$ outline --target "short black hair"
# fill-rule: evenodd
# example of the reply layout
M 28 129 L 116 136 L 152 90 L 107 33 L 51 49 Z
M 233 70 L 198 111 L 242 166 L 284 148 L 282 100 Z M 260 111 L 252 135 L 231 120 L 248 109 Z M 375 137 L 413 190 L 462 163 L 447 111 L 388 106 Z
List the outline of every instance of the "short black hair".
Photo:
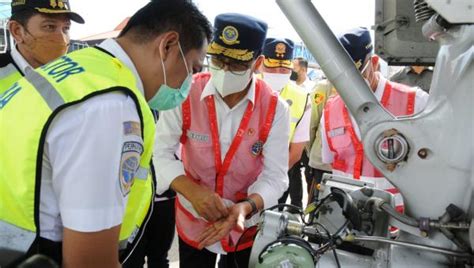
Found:
M 305 58 L 301 57 L 298 57 L 294 59 L 297 60 L 300 67 L 307 69 L 308 67 L 308 62 Z
M 25 9 L 20 11 L 19 11 L 12 14 L 10 18 L 10 21 L 15 21 L 26 27 L 26 26 L 31 18 L 35 15 L 39 14 L 40 13 L 33 9 Z
M 179 35 L 180 41 L 184 54 L 191 49 L 201 48 L 205 37 L 209 43 L 211 38 L 212 30 L 211 24 L 208 20 L 194 4 L 189 0 L 153 0 L 138 11 L 132 16 L 125 27 L 118 36 L 121 37 L 129 34 L 133 41 L 141 43 L 147 42 L 155 38 L 161 34 L 170 31 L 176 31 Z

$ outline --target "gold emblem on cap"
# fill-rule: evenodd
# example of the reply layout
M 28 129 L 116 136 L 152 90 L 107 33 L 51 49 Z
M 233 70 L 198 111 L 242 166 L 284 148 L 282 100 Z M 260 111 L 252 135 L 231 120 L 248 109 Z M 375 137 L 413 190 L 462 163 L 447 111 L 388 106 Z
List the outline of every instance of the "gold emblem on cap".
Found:
M 64 1 L 63 3 L 63 0 L 50 0 L 50 5 L 53 9 L 54 8 L 58 7 L 62 9 L 65 7 Z
M 276 56 L 277 57 L 283 58 L 286 52 L 286 45 L 283 43 L 278 43 L 275 48 Z
M 240 44 L 240 41 L 238 40 L 239 34 L 238 30 L 235 27 L 231 26 L 227 26 L 223 29 L 222 34 L 219 38 L 226 44 L 229 45 Z
M 361 69 L 360 68 L 362 65 L 362 61 L 361 60 L 357 60 L 359 61 L 355 62 L 355 65 L 357 69 Z
M 27 0 L 13 0 L 12 5 L 12 6 L 25 5 L 26 1 Z

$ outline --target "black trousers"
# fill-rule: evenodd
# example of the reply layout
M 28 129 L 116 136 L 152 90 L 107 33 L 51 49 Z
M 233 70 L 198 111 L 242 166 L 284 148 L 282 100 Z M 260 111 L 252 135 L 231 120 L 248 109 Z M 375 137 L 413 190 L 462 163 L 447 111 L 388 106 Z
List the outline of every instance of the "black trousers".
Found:
M 213 268 L 216 264 L 217 254 L 211 252 L 206 249 L 200 250 L 194 248 L 186 243 L 180 239 L 179 242 L 180 268 Z M 226 255 L 220 255 L 220 260 L 218 264 L 218 268 L 247 268 L 250 258 L 251 248 L 249 248 L 244 250 L 233 253 L 229 253 Z
M 321 183 L 322 179 L 324 173 L 333 173 L 330 171 L 328 171 L 317 169 L 312 168 L 312 177 L 306 177 L 308 196 L 308 201 L 309 203 L 314 201 L 318 199 L 319 192 L 316 188 L 317 185 Z
M 289 188 L 285 191 L 283 195 L 277 202 L 281 204 L 285 203 L 289 195 L 291 199 L 291 204 L 300 207 L 302 207 L 302 197 L 303 197 L 301 169 L 301 162 L 297 162 L 288 172 L 289 182 Z
M 139 244 L 125 264 L 123 264 L 123 268 L 136 268 L 143 267 L 146 255 L 147 259 L 147 265 L 151 268 L 160 268 L 169 267 L 168 252 L 171 247 L 175 233 L 175 201 L 174 198 L 169 200 L 154 202 L 154 209 L 143 236 Z

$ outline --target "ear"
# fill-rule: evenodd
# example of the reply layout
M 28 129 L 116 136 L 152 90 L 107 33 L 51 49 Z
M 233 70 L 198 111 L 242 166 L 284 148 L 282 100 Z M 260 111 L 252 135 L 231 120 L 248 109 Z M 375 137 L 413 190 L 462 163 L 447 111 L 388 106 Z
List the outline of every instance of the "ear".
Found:
M 169 55 L 169 52 L 171 48 L 178 45 L 179 39 L 179 34 L 174 31 L 170 31 L 163 34 L 162 34 L 155 39 L 155 41 L 157 44 L 158 52 L 161 58 L 165 61 Z
M 23 24 L 22 26 L 19 22 L 12 20 L 8 22 L 8 29 L 11 34 L 15 40 L 16 42 L 20 44 L 24 42 L 24 33 Z
M 263 64 L 265 57 L 262 55 L 261 55 L 257 57 L 255 61 L 255 66 L 254 64 L 253 70 L 254 74 L 257 70 L 259 70 Z

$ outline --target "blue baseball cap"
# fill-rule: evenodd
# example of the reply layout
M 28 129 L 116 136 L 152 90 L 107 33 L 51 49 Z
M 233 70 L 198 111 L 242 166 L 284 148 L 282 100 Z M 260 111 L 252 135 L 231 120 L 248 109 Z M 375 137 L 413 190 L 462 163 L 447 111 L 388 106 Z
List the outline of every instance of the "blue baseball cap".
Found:
M 291 39 L 275 38 L 267 38 L 265 41 L 265 45 L 263 50 L 263 54 L 265 57 L 264 66 L 268 68 L 275 68 L 282 67 L 292 69 L 293 67 L 292 61 L 293 59 L 294 43 Z
M 213 39 L 209 45 L 207 51 L 209 55 L 223 56 L 237 61 L 248 62 L 256 58 L 261 54 L 265 39 L 268 27 L 266 23 L 258 19 L 245 15 L 234 13 L 219 14 L 215 19 Z
M 359 28 L 352 29 L 348 31 L 342 35 L 338 38 L 340 42 L 351 57 L 357 68 L 361 71 L 363 67 L 363 64 L 367 56 L 372 53 L 373 46 L 371 38 L 370 33 L 367 28 L 361 27 L 357 27 Z

